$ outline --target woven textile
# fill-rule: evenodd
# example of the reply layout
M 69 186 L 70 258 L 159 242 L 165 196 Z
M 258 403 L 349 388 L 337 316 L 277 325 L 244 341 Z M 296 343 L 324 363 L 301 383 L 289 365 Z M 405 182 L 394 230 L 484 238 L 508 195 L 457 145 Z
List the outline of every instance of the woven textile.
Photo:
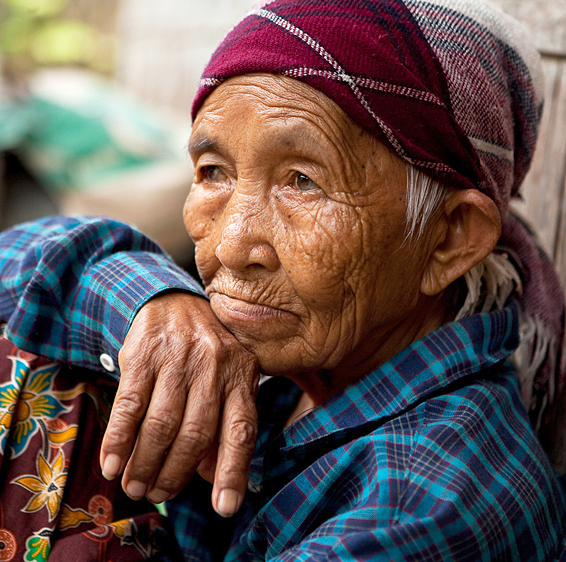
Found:
M 274 377 L 259 387 L 260 432 L 250 475 L 250 485 L 241 511 L 231 520 L 223 520 L 207 507 L 211 487 L 194 479 L 184 494 L 170 502 L 169 510 L 186 561 L 199 562 L 268 560 L 272 562 L 311 561 L 455 561 L 459 562 L 555 560 L 564 532 L 565 497 L 531 428 L 520 397 L 513 367 L 505 360 L 518 343 L 517 303 L 500 311 L 474 315 L 446 325 L 417 342 L 325 403 L 309 412 L 284 430 L 283 426 L 294 407 L 301 391 L 284 377 Z
M 542 105 L 542 77 L 539 57 L 521 24 L 482 0 L 275 0 L 255 9 L 226 36 L 206 67 L 193 106 L 193 119 L 210 92 L 230 76 L 259 72 L 285 75 L 309 84 L 336 102 L 350 118 L 371 134 L 386 141 L 400 157 L 450 187 L 478 188 L 495 200 L 503 220 L 502 250 L 512 255 L 522 273 L 524 291 L 520 300 L 527 319 L 537 327 L 528 343 L 528 374 L 523 377 L 525 400 L 538 427 L 552 426 L 554 413 L 549 413 L 548 404 L 557 404 L 556 398 L 564 383 L 559 367 L 564 328 L 563 293 L 550 260 L 537 246 L 529 230 L 509 213 L 510 198 L 519 196 L 519 190 L 534 153 Z M 556 458 L 562 443 L 547 443 Z
M 161 560 L 178 561 L 182 559 L 169 522 L 147 501 L 135 502 L 128 498 L 122 490 L 119 478 L 111 482 L 104 479 L 99 466 L 100 445 L 118 383 L 104 376 L 84 369 L 54 363 L 20 350 L 4 338 L 0 338 L 0 463 L 2 478 L 0 497 L 0 561 L 67 562 L 81 561 L 88 562 Z

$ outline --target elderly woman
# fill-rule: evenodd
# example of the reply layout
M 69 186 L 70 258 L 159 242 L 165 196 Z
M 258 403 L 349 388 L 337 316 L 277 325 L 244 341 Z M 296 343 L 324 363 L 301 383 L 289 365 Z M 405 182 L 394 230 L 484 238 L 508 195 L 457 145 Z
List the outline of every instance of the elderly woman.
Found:
M 518 24 L 481 0 L 276 0 L 253 11 L 229 33 L 206 67 L 193 107 L 194 124 L 189 144 L 196 177 L 184 210 L 187 228 L 196 245 L 196 262 L 215 316 L 258 362 L 264 377 L 258 393 L 259 431 L 245 494 L 240 480 L 246 460 L 225 464 L 232 446 L 254 441 L 254 414 L 244 407 L 240 417 L 224 418 L 218 460 L 194 413 L 219 418 L 217 404 L 196 380 L 203 398 L 198 406 L 157 383 L 147 416 L 153 420 L 165 395 L 171 397 L 170 430 L 160 446 L 145 421 L 123 482 L 128 495 L 166 501 L 186 560 L 551 560 L 560 555 L 566 507 L 563 493 L 531 425 L 548 423 L 562 386 L 558 365 L 563 326 L 563 299 L 555 275 L 523 224 L 508 211 L 510 197 L 516 196 L 533 154 L 541 105 L 538 57 Z M 160 318 L 179 313 L 175 322 L 201 315 L 185 303 L 195 297 L 173 291 L 153 299 L 135 318 L 120 358 L 121 365 L 135 361 L 142 337 L 152 338 Z M 118 396 L 101 459 L 106 476 L 113 477 L 124 468 L 130 445 L 116 444 L 119 427 L 136 426 L 140 413 L 123 422 L 135 384 L 124 383 L 128 391 Z M 236 367 L 226 381 L 226 410 L 233 408 Z M 184 288 L 180 272 L 173 284 L 154 283 L 150 293 Z M 131 319 L 140 303 L 116 301 L 123 317 Z M 215 487 L 196 476 L 172 499 L 201 459 L 200 471 Z M 141 383 L 137 391 L 144 412 L 151 388 Z M 8 334 L 22 347 L 30 343 L 9 324 Z M 220 519 L 204 500 L 212 494 L 215 511 L 232 519 Z M 154 272 L 168 266 L 161 261 L 145 267 Z M 180 467 L 170 459 L 189 458 L 188 467 Z M 245 380 L 254 380 L 254 366 L 247 366 Z M 554 443 L 547 439 L 548 450 L 559 461 Z M 163 470 L 154 468 L 168 450 Z M 160 369 L 174 370 L 175 358 Z M 139 468 L 146 454 L 150 468 Z M 526 334 L 519 346 L 520 325 Z

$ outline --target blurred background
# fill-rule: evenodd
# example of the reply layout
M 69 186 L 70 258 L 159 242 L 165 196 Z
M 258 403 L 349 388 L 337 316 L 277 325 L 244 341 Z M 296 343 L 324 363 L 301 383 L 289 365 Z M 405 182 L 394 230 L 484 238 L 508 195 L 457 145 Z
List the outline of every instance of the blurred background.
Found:
M 191 185 L 192 171 L 185 149 L 190 130 L 189 109 L 205 62 L 228 29 L 246 13 L 258 0 L 63 0 L 0 0 L 0 228 L 51 213 L 106 214 L 135 224 L 162 244 L 181 265 L 191 266 L 192 249 L 182 223 L 181 207 Z M 542 56 L 546 78 L 546 101 L 537 156 L 526 182 L 524 199 L 519 209 L 538 228 L 543 245 L 554 256 L 562 278 L 566 282 L 566 51 L 566 0 L 494 0 L 502 9 L 523 21 L 533 34 Z
M 190 128 L 189 110 L 203 66 L 226 31 L 250 9 L 253 0 L 91 0 L 0 0 L 0 229 L 4 229 L 16 223 L 54 213 L 107 215 L 131 222 L 158 241 L 182 265 L 192 265 L 192 248 L 182 222 L 182 207 L 192 180 L 192 170 L 186 151 Z

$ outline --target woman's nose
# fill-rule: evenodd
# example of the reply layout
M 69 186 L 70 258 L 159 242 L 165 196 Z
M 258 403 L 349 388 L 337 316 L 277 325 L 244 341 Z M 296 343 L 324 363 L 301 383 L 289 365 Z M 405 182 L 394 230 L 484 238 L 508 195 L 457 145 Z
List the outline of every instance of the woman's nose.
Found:
M 220 241 L 214 253 L 224 267 L 234 271 L 241 271 L 251 266 L 261 266 L 272 272 L 278 268 L 279 260 L 272 241 L 272 233 L 269 225 L 273 223 L 267 215 L 270 207 L 250 198 L 241 197 L 235 192 L 228 205 L 225 209 L 223 219 L 220 223 L 222 229 Z

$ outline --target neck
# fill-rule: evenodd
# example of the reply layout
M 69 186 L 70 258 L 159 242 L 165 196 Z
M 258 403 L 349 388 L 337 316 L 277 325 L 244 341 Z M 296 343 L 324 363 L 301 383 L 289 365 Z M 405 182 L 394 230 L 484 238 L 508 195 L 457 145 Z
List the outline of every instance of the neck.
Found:
M 301 406 L 308 404 L 312 407 L 320 405 L 345 388 L 376 369 L 399 353 L 404 349 L 454 318 L 451 296 L 446 292 L 434 297 L 423 297 L 422 301 L 409 316 L 387 330 L 369 335 L 336 366 L 307 373 L 299 373 L 289 377 L 303 390 L 305 397 Z

